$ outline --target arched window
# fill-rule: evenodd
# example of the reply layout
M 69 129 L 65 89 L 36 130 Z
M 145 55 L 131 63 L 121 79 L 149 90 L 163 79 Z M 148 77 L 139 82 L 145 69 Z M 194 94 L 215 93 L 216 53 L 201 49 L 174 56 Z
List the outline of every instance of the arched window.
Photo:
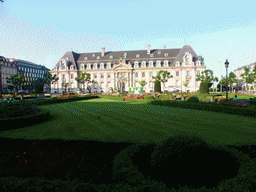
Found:
M 150 61 L 149 63 L 149 67 L 153 67 L 153 61 Z
M 107 69 L 110 69 L 111 67 L 111 63 L 109 61 L 107 64 Z
M 146 61 L 143 61 L 142 63 L 142 67 L 146 67 Z
M 157 67 L 161 67 L 161 61 L 157 61 Z
M 165 61 L 165 67 L 168 67 L 168 61 Z

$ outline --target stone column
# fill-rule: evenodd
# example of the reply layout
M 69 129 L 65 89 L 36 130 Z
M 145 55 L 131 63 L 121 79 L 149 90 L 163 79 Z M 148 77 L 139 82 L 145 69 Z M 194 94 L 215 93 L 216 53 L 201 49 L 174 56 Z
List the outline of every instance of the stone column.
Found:
M 116 73 L 114 73 L 114 88 L 116 88 Z

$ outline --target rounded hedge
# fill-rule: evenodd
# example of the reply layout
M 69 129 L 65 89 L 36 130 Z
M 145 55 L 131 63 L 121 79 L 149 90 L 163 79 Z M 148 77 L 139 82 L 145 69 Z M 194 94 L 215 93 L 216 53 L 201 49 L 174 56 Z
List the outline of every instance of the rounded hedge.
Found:
M 196 97 L 191 97 L 186 101 L 189 102 L 199 102 L 199 99 Z

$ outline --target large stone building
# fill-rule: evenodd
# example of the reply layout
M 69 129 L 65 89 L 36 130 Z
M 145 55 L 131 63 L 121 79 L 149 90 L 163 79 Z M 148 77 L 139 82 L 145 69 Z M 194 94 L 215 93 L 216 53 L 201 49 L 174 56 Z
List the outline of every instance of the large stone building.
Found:
M 149 44 L 146 50 L 122 51 L 111 51 L 105 52 L 105 48 L 101 48 L 101 52 L 85 53 L 76 53 L 72 51 L 64 54 L 64 55 L 50 72 L 52 75 L 56 75 L 59 79 L 56 83 L 51 84 L 51 93 L 61 93 L 66 89 L 62 85 L 63 82 L 68 83 L 67 91 L 77 91 L 78 86 L 85 92 L 86 92 L 88 86 L 92 87 L 92 92 L 96 90 L 99 92 L 103 91 L 105 93 L 111 91 L 111 87 L 119 91 L 129 91 L 129 88 L 134 87 L 141 87 L 139 83 L 141 80 L 145 80 L 147 84 L 142 88 L 146 92 L 153 92 L 154 88 L 154 81 L 153 76 L 155 77 L 160 70 L 168 71 L 174 77 L 167 80 L 164 87 L 163 83 L 161 83 L 161 87 L 162 91 L 171 91 L 176 90 L 183 91 L 194 92 L 199 90 L 200 81 L 196 81 L 196 75 L 200 73 L 206 69 L 201 60 L 189 45 L 185 45 L 181 48 L 171 49 L 151 49 Z M 82 82 L 78 85 L 78 83 L 75 79 L 80 72 L 85 72 L 90 74 L 95 83 Z M 185 88 L 184 83 L 187 79 L 189 83 Z
M 249 68 L 249 74 L 252 73 L 252 72 L 254 68 L 255 65 L 256 67 L 256 61 L 255 63 L 251 63 L 251 64 L 240 67 L 235 70 L 234 71 L 235 76 L 236 74 L 236 78 L 238 78 L 238 84 L 240 88 L 241 86 L 243 89 L 244 91 L 245 89 L 246 84 L 245 81 L 242 80 L 241 74 L 245 73 L 244 68 L 245 67 Z M 255 86 L 256 80 L 252 83 L 247 83 L 247 86 L 249 86 L 249 88 L 248 90 L 252 90 L 251 89 L 250 87 L 253 86 L 253 90 L 251 91 L 256 92 L 256 84 Z M 235 83 L 234 85 L 236 85 Z
M 44 74 L 49 71 L 51 70 L 45 67 L 46 66 L 36 64 L 28 61 L 12 58 L 5 58 L 4 64 L 3 64 L 1 72 L 2 72 L 2 87 L 3 93 L 6 93 L 11 92 L 8 88 L 8 85 L 12 85 L 11 83 L 7 83 L 7 78 L 9 78 L 13 75 L 16 74 L 25 76 L 25 82 L 20 85 L 22 86 L 18 86 L 18 90 L 23 90 L 27 92 L 27 93 L 35 91 L 33 85 L 32 87 L 33 81 L 35 81 L 39 78 L 43 78 Z M 44 87 L 44 92 L 50 92 L 50 88 L 49 84 L 45 84 Z M 14 92 L 17 92 L 16 91 L 15 87 L 12 91 L 13 93 Z

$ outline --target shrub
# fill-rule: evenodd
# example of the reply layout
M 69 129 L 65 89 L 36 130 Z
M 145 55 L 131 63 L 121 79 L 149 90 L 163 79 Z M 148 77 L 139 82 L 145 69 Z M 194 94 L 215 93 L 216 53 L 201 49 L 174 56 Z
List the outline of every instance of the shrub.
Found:
M 194 96 L 190 97 L 187 101 L 188 102 L 199 102 L 199 99 L 196 97 L 192 97 Z
M 160 92 L 161 94 L 161 86 L 160 81 L 156 80 L 154 83 L 154 92 Z
M 145 96 L 144 100 L 145 99 L 154 99 L 154 97 L 152 96 Z
M 209 94 L 209 81 L 201 81 L 199 89 L 200 94 Z

